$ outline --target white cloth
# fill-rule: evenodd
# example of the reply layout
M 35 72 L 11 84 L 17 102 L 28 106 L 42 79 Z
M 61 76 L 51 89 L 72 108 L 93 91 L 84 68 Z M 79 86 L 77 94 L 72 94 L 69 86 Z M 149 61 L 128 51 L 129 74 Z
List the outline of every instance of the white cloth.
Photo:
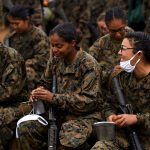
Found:
M 19 138 L 19 128 L 21 123 L 28 121 L 35 121 L 36 120 L 40 123 L 45 126 L 48 125 L 47 119 L 46 121 L 42 116 L 35 114 L 30 114 L 28 115 L 27 115 L 18 120 L 16 130 L 16 138 Z

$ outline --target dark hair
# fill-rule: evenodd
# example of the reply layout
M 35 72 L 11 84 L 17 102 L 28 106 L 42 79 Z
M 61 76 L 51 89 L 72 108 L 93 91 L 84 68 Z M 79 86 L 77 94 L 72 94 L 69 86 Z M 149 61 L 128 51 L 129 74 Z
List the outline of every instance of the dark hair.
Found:
M 62 23 L 64 24 L 59 24 L 56 26 L 51 30 L 49 35 L 51 36 L 52 35 L 56 33 L 57 35 L 58 33 L 58 36 L 62 38 L 67 42 L 72 42 L 74 39 L 76 43 L 76 46 L 80 43 L 81 39 L 80 35 L 77 31 L 75 27 L 72 23 Z
M 106 25 L 108 26 L 111 21 L 115 19 L 118 19 L 123 21 L 123 23 L 127 23 L 127 17 L 122 9 L 118 7 L 113 7 L 111 8 L 106 11 L 105 18 Z
M 125 37 L 128 38 L 130 38 L 134 39 L 134 44 L 133 42 L 134 47 L 134 51 L 135 53 L 139 51 L 140 49 L 143 53 L 143 55 L 145 59 L 149 64 L 150 62 L 150 36 L 147 34 L 143 32 L 130 32 L 128 33 L 127 33 Z
M 31 7 L 20 5 L 15 5 L 15 6 L 11 8 L 8 14 L 8 16 L 10 16 L 14 18 L 17 18 L 23 20 L 29 19 L 27 18 L 30 17 L 34 12 L 34 11 Z

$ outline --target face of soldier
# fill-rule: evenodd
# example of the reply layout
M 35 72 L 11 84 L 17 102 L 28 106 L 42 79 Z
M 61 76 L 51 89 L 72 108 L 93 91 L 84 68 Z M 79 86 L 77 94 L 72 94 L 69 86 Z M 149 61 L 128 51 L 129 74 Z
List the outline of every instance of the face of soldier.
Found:
M 120 50 L 118 53 L 120 57 L 120 62 L 125 62 L 130 60 L 130 63 L 133 67 L 141 57 L 141 53 L 143 52 L 139 51 L 138 51 L 135 55 L 133 51 L 134 49 L 130 42 L 129 43 L 129 39 L 125 38 L 122 42 Z
M 28 20 L 23 20 L 11 17 L 10 15 L 8 18 L 8 19 L 13 30 L 14 30 L 18 33 L 22 33 L 27 31 L 29 28 L 29 24 Z
M 109 31 L 106 25 L 104 20 L 99 20 L 97 23 L 99 29 L 102 34 L 103 35 L 107 34 Z
M 109 31 L 111 38 L 113 38 L 115 40 L 119 41 L 123 40 L 125 33 L 125 28 L 126 24 L 125 23 L 124 24 L 122 20 L 118 19 L 115 19 L 111 21 L 108 26 Z
M 70 57 L 71 54 L 73 50 L 74 46 L 74 42 L 66 42 L 63 38 L 59 37 L 56 33 L 50 36 L 50 40 L 52 51 L 54 56 L 59 57 L 65 58 Z
M 120 57 L 120 60 L 121 62 L 126 61 L 132 58 L 134 54 L 133 51 L 133 45 L 132 47 L 128 39 L 126 37 L 122 42 L 121 47 L 118 53 Z

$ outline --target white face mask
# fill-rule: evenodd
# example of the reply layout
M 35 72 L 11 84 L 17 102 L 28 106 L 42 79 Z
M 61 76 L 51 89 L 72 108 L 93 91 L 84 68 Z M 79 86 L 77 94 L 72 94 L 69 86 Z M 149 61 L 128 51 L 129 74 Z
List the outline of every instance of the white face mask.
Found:
M 16 130 L 16 138 L 19 138 L 19 130 L 20 124 L 24 123 L 22 122 L 31 121 L 35 121 L 36 120 L 41 124 L 45 126 L 49 125 L 48 124 L 47 120 L 45 120 L 42 116 L 34 114 L 30 114 L 28 115 L 27 115 L 18 120 Z
M 131 65 L 131 61 L 139 52 L 136 54 L 130 59 L 126 61 L 120 62 L 120 65 L 123 70 L 127 72 L 134 72 L 132 71 L 136 68 L 135 67 L 140 60 L 141 58 L 137 60 L 137 61 L 134 66 Z

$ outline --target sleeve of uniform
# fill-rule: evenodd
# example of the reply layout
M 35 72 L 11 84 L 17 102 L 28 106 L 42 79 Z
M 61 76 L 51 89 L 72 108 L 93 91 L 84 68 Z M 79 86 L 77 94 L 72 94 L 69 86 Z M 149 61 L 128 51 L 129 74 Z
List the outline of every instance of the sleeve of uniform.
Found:
M 60 94 L 54 94 L 53 100 L 52 103 L 57 105 L 58 106 L 63 109 L 63 108 L 67 109 L 71 112 L 77 114 L 83 113 L 87 113 L 92 111 L 96 109 L 102 97 L 100 95 L 100 79 L 99 81 L 100 74 L 98 68 L 97 70 L 97 65 L 92 66 L 94 65 L 93 64 L 87 63 L 87 65 L 83 66 L 84 74 L 81 76 L 83 77 L 81 83 L 81 84 L 76 91 L 68 93 Z
M 11 62 L 13 63 L 9 63 L 5 69 L 2 75 L 2 79 L 0 85 L 0 101 L 5 101 L 10 99 L 10 98 L 15 96 L 19 94 L 22 89 L 24 85 L 25 79 L 23 73 L 22 66 L 21 62 Z
M 109 94 L 110 93 L 108 90 L 107 95 L 104 95 L 105 98 L 104 99 L 102 105 L 102 111 L 101 111 L 104 118 L 107 118 L 111 115 L 116 114 L 116 112 L 114 108 L 113 110 L 111 103 L 112 105 L 111 98 L 109 98 L 113 95 Z
M 34 45 L 33 49 L 35 50 L 33 57 L 33 58 L 26 60 L 26 67 L 28 71 L 27 70 L 27 75 L 31 73 L 28 72 L 31 70 L 35 70 L 35 72 L 40 72 L 44 73 L 43 72 L 46 67 L 47 62 L 49 57 L 49 43 L 48 38 L 44 33 L 42 34 L 35 34 L 34 37 L 34 41 L 33 45 Z
M 115 77 L 115 72 L 108 72 L 106 73 L 102 71 L 102 81 L 103 79 L 102 83 L 103 81 L 102 85 L 103 89 L 102 90 L 103 96 L 102 111 L 102 116 L 103 114 L 104 118 L 108 118 L 109 116 L 113 114 L 117 114 L 117 111 L 115 106 L 116 102 L 118 106 L 118 100 L 117 100 L 115 95 L 114 94 L 114 89 L 112 87 L 112 79 L 114 75 Z
M 99 63 L 100 58 L 101 44 L 102 41 L 99 39 L 97 39 L 89 49 L 89 54 L 92 55 Z
M 146 112 L 148 113 L 141 113 L 137 114 L 138 123 L 141 124 L 142 124 L 147 128 L 150 130 L 150 113 Z
M 47 89 L 51 91 L 52 83 L 52 61 L 53 60 L 49 59 L 47 65 L 47 66 L 42 76 L 40 81 L 40 85 L 45 87 Z

